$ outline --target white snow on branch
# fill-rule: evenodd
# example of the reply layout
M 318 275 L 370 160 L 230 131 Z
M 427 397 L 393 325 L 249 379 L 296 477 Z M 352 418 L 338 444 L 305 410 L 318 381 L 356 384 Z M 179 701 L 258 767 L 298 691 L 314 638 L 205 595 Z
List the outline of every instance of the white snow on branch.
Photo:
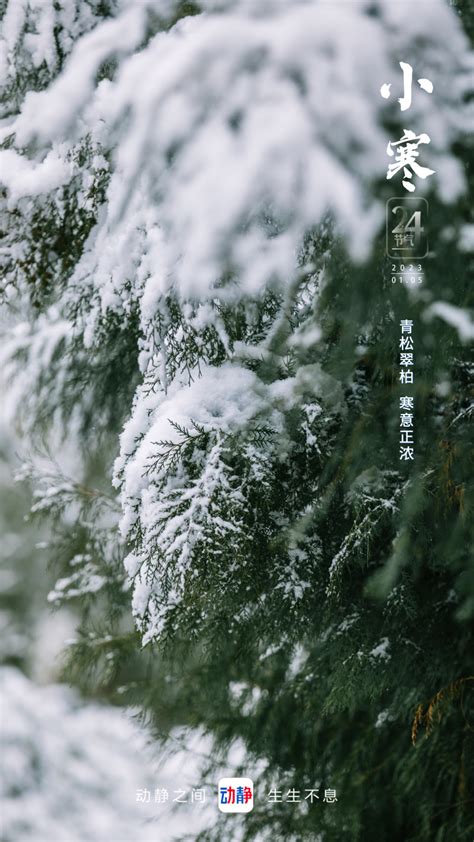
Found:
M 390 646 L 390 642 L 388 638 L 384 637 L 369 653 L 369 657 L 374 659 L 387 660 L 391 658 L 389 651 Z
M 206 824 L 210 817 L 202 805 L 185 805 L 174 815 L 170 809 L 174 788 L 200 786 L 199 774 L 200 754 L 210 750 L 199 733 L 176 729 L 174 737 L 186 747 L 169 760 L 163 752 L 160 760 L 147 749 L 146 736 L 123 711 L 116 708 L 82 703 L 78 696 L 64 686 L 37 687 L 14 668 L 1 668 L 0 673 L 1 708 L 0 747 L 2 758 L 2 775 L 0 781 L 0 836 L 5 840 L 45 842 L 105 842 L 153 842 L 180 838 L 181 833 L 192 832 Z M 170 788 L 170 804 L 155 803 L 155 788 Z M 138 789 L 149 789 L 150 803 L 137 803 Z
M 19 199 L 27 196 L 31 197 L 47 193 L 63 185 L 70 179 L 73 170 L 72 164 L 59 154 L 57 150 L 51 150 L 41 162 L 30 161 L 26 156 L 20 154 L 12 149 L 0 150 L 0 182 L 9 190 L 9 198 L 11 202 L 15 202 Z
M 407 32 L 405 18 L 381 5 L 379 17 L 369 16 L 363 0 L 334 5 L 293 1 L 265 3 L 264 15 L 246 2 L 228 3 L 224 11 L 187 18 L 138 49 L 144 34 L 146 3 L 131 3 L 115 20 L 107 20 L 77 42 L 62 75 L 45 91 L 28 93 L 14 126 L 17 144 L 24 145 L 35 139 L 47 144 L 66 136 L 87 134 L 113 151 L 114 171 L 107 197 L 107 211 L 100 224 L 105 235 L 96 238 L 87 267 L 100 262 L 99 282 L 106 285 L 119 269 L 123 250 L 104 259 L 101 244 L 105 236 L 118 238 L 133 255 L 137 238 L 142 239 L 151 208 L 165 237 L 146 241 L 149 262 L 165 267 L 164 275 L 182 296 L 207 296 L 228 272 L 237 277 L 241 288 L 255 294 L 267 283 L 289 284 L 296 270 L 296 256 L 305 232 L 333 211 L 356 259 L 365 256 L 380 222 L 381 210 L 367 188 L 385 173 L 387 135 L 380 122 L 382 102 L 378 90 L 380 81 L 397 73 L 391 45 L 404 39 L 433 69 L 437 90 L 436 104 L 428 97 L 413 108 L 412 120 L 432 136 L 430 152 L 440 192 L 452 198 L 464 189 L 460 167 L 448 152 L 451 141 L 463 128 L 465 110 L 456 108 L 462 98 L 466 44 L 454 16 L 440 0 L 429 3 L 431 27 L 428 39 L 424 15 L 411 15 Z M 111 79 L 95 80 L 102 62 L 111 56 L 119 60 L 119 69 Z M 457 80 L 447 95 L 442 82 L 446 75 Z M 417 44 L 421 36 L 426 45 L 426 56 Z
M 437 301 L 430 305 L 425 312 L 425 318 L 428 319 L 437 316 L 456 329 L 460 339 L 464 342 L 471 342 L 474 338 L 474 322 L 468 310 L 455 306 L 444 301 Z

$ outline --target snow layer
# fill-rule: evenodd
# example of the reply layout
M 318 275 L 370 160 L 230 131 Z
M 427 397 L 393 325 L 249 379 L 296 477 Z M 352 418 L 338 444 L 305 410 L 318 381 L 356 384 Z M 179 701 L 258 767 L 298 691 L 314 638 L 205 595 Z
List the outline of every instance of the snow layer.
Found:
M 33 142 L 44 145 L 85 135 L 113 151 L 114 173 L 108 191 L 106 211 L 86 261 L 98 269 L 94 281 L 106 306 L 117 297 L 117 275 L 130 280 L 130 273 L 120 268 L 125 254 L 146 254 L 146 264 L 166 268 L 155 276 L 159 294 L 173 284 L 182 296 L 207 296 L 229 271 L 239 278 L 239 289 L 256 294 L 266 282 L 289 284 L 296 270 L 296 256 L 303 234 L 332 210 L 355 258 L 365 257 L 383 212 L 367 188 L 387 170 L 386 146 L 389 138 L 379 121 L 383 108 L 389 108 L 379 95 L 380 80 L 397 79 L 400 71 L 393 52 L 399 42 L 435 83 L 436 98 L 421 93 L 410 111 L 410 125 L 430 134 L 429 163 L 437 174 L 437 187 L 444 198 L 453 199 L 463 188 L 462 171 L 446 150 L 463 125 L 465 110 L 457 108 L 466 86 L 466 45 L 455 18 L 441 0 L 423 4 L 431 19 L 427 29 L 425 14 L 403 15 L 389 4 L 379 4 L 379 17 L 368 15 L 365 0 L 335 3 L 267 2 L 262 15 L 248 2 L 227 3 L 225 10 L 186 19 L 138 49 L 144 34 L 146 3 L 129 2 L 115 19 L 103 22 L 76 43 L 63 72 L 46 91 L 27 93 L 18 117 L 9 128 L 22 148 Z M 105 60 L 119 59 L 119 69 L 113 78 L 96 82 L 96 73 Z M 12 195 L 18 194 L 14 169 L 8 176 Z M 103 250 L 104 242 L 112 236 L 118 248 Z M 159 225 L 165 236 L 153 236 L 154 225 Z M 455 80 L 448 91 L 445 79 Z M 106 290 L 112 284 L 115 296 Z
M 91 704 L 83 705 L 74 693 L 63 686 L 37 687 L 15 669 L 3 667 L 0 672 L 1 722 L 0 834 L 3 842 L 158 842 L 171 842 L 184 832 L 194 832 L 208 821 L 207 807 L 200 804 L 180 805 L 173 814 L 169 804 L 155 803 L 155 788 L 170 788 L 170 805 L 174 790 L 202 785 L 199 775 L 200 752 L 206 752 L 206 746 L 197 733 L 177 734 L 184 747 L 172 758 L 153 761 L 142 732 L 118 709 Z M 151 791 L 151 803 L 138 803 L 136 799 L 138 788 Z M 215 809 L 211 805 L 211 818 L 215 817 Z

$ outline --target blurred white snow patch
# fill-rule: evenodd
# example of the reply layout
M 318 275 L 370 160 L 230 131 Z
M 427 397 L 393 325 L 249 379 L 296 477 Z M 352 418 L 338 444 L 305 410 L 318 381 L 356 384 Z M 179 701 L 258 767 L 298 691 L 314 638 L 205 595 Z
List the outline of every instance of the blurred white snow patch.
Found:
M 232 703 L 240 708 L 242 715 L 248 716 L 253 714 L 262 696 L 262 691 L 260 687 L 250 685 L 246 682 L 229 682 L 229 695 Z
M 200 765 L 209 752 L 203 737 L 197 732 L 179 732 L 180 750 L 173 755 L 164 751 L 159 761 L 153 760 L 143 732 L 119 709 L 93 704 L 84 705 L 74 692 L 63 686 L 37 687 L 14 668 L 1 668 L 0 674 L 1 723 L 0 734 L 1 767 L 0 788 L 0 837 L 5 842 L 118 842 L 171 842 L 183 833 L 196 833 L 215 816 L 214 804 L 174 804 L 175 811 L 171 810 L 173 790 L 202 786 L 199 776 Z M 169 803 L 155 803 L 155 788 L 169 788 Z M 137 802 L 137 789 L 149 789 L 150 803 Z
M 71 56 L 60 76 L 56 78 L 47 92 L 28 92 L 25 97 L 21 115 L 17 121 L 16 127 L 17 135 L 20 145 L 27 145 L 36 134 L 41 139 L 54 137 L 55 134 L 71 127 L 90 95 L 99 67 L 111 54 L 116 55 L 127 54 L 136 49 L 143 37 L 145 24 L 144 3 L 134 3 L 132 9 L 127 9 L 114 20 L 106 19 L 75 43 Z M 37 112 L 38 106 L 42 109 L 44 121 L 37 121 Z
M 287 679 L 291 680 L 297 676 L 301 672 L 305 665 L 309 655 L 309 653 L 301 644 L 297 644 L 294 650 L 291 661 L 288 668 L 287 675 Z
M 60 611 L 41 613 L 35 628 L 34 638 L 32 644 L 31 670 L 30 674 L 34 681 L 40 684 L 56 681 L 60 668 L 60 657 L 63 653 L 66 640 L 71 637 L 77 624 L 77 619 L 70 610 L 64 609 Z
M 379 713 L 377 719 L 375 723 L 375 729 L 381 728 L 385 724 L 394 721 L 394 717 L 387 708 Z
M 468 310 L 453 305 L 443 301 L 437 301 L 430 305 L 425 312 L 424 317 L 427 319 L 437 316 L 456 329 L 462 342 L 468 342 L 474 339 L 474 323 Z
M 150 1 L 122 3 L 117 18 L 100 23 L 76 42 L 61 74 L 45 91 L 28 91 L 13 127 L 17 146 L 74 144 L 84 137 L 112 152 L 112 172 L 105 210 L 76 270 L 75 280 L 93 277 L 102 310 L 123 307 L 130 278 L 135 274 L 132 297 L 147 283 L 146 314 L 152 315 L 155 300 L 171 285 L 181 298 L 212 298 L 218 285 L 220 297 L 259 293 L 266 284 L 285 287 L 299 270 L 297 257 L 303 237 L 331 211 L 355 259 L 365 259 L 380 224 L 381 206 L 367 188 L 386 171 L 388 135 L 380 118 L 389 105 L 379 95 L 380 80 L 396 80 L 399 69 L 393 54 L 409 54 L 434 80 L 437 100 L 425 95 L 413 102 L 412 119 L 431 136 L 429 160 L 437 174 L 437 190 L 450 202 L 464 189 L 463 172 L 450 152 L 454 139 L 465 132 L 469 116 L 462 102 L 468 74 L 468 44 L 456 17 L 442 0 L 429 2 L 430 30 L 427 34 L 425 15 L 407 15 L 394 4 L 377 4 L 378 15 L 369 14 L 367 0 L 336 4 L 281 0 L 206 0 L 207 13 L 186 18 L 141 46 Z M 118 60 L 115 77 L 97 82 L 97 68 L 115 56 Z M 21 189 L 22 177 L 15 167 L 7 181 L 12 196 Z M 239 284 L 219 284 L 229 271 Z M 164 1 L 163 12 L 173 6 Z
M 369 656 L 375 659 L 389 660 L 391 656 L 390 657 L 389 649 L 390 643 L 388 638 L 384 637 L 369 653 Z
M 11 149 L 0 150 L 0 182 L 9 190 L 9 201 L 12 206 L 17 200 L 26 196 L 32 197 L 55 190 L 70 180 L 73 170 L 72 165 L 60 155 L 59 150 L 53 149 L 47 153 L 41 162 L 31 161 L 24 155 Z
M 474 252 L 474 224 L 466 224 L 460 229 L 459 250 L 466 252 Z

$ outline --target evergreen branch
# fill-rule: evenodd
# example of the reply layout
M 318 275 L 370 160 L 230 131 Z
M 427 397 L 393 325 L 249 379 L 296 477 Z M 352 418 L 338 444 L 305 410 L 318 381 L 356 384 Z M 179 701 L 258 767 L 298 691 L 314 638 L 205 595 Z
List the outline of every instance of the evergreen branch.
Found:
M 467 676 L 455 680 L 439 690 L 428 702 L 419 704 L 416 709 L 414 718 L 412 723 L 411 734 L 412 743 L 415 747 L 420 726 L 424 726 L 427 738 L 434 728 L 435 716 L 438 722 L 441 720 L 441 712 L 440 707 L 441 703 L 449 700 L 453 700 L 459 697 L 465 684 L 474 681 L 474 676 Z

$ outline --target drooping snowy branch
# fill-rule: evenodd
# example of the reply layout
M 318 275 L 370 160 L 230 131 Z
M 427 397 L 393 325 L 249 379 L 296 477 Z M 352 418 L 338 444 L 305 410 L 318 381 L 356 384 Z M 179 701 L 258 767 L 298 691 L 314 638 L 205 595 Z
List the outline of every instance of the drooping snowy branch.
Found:
M 442 0 L 419 5 L 431 18 L 428 32 L 424 13 L 408 15 L 400 4 L 291 0 L 205 2 L 203 12 L 168 26 L 177 4 L 128 1 L 109 6 L 97 21 L 93 3 L 83 19 L 70 4 L 68 22 L 52 20 L 55 8 L 29 3 L 27 16 L 16 22 L 9 2 L 2 69 L 18 66 L 19 50 L 32 67 L 47 67 L 48 77 L 21 97 L 1 129 L 0 179 L 5 189 L 5 213 L 11 220 L 1 254 L 7 296 L 24 315 L 6 345 L 6 367 L 14 408 L 38 406 L 44 419 L 49 401 L 63 431 L 67 415 L 96 412 L 94 432 L 107 424 L 104 381 L 113 404 L 116 374 L 122 346 L 130 356 L 130 390 L 115 477 L 123 508 L 122 535 L 132 546 L 126 567 L 135 584 L 135 612 L 147 640 L 160 633 L 169 607 L 180 603 L 196 565 L 206 566 L 226 546 L 227 557 L 244 558 L 248 541 L 258 540 L 262 553 L 271 545 L 275 589 L 301 597 L 306 592 L 307 541 L 316 564 L 322 551 L 311 523 L 311 508 L 317 495 L 315 471 L 331 453 L 336 429 L 345 416 L 344 385 L 322 371 L 316 350 L 323 334 L 316 309 L 324 278 L 328 233 L 334 225 L 353 261 L 367 257 L 383 216 L 381 183 L 386 167 L 387 123 L 400 117 L 379 95 L 380 82 L 395 77 L 402 52 L 435 83 L 436 97 L 414 98 L 410 125 L 430 134 L 430 164 L 437 174 L 435 188 L 441 201 L 452 202 L 464 190 L 463 170 L 451 149 L 469 127 L 469 110 L 464 100 L 470 63 L 467 44 L 455 17 Z M 55 25 L 67 34 L 61 50 L 50 43 Z M 291 513 L 285 516 L 277 498 L 289 494 Z M 294 483 L 292 463 L 297 463 L 306 482 Z

